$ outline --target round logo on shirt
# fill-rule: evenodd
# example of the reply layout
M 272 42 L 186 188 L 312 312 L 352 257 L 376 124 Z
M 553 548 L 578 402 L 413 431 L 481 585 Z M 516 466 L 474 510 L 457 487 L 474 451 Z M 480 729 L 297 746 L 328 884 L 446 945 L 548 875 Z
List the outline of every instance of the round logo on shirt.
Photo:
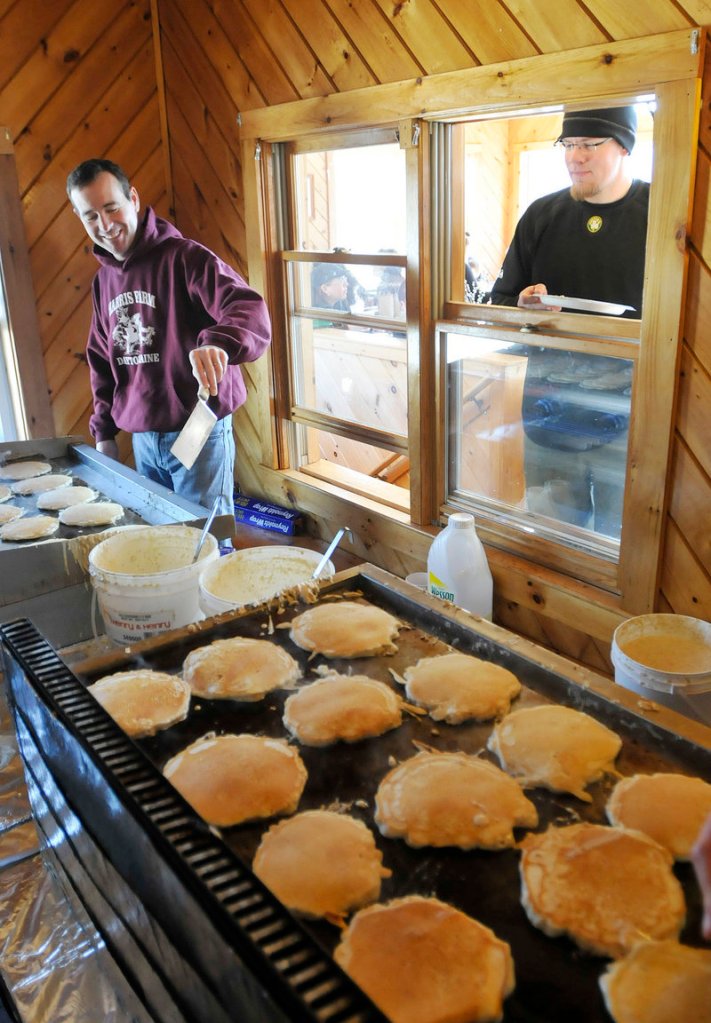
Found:
M 603 221 L 600 215 L 592 215 L 587 221 L 586 226 L 588 231 L 593 234 L 599 232 L 603 224 Z

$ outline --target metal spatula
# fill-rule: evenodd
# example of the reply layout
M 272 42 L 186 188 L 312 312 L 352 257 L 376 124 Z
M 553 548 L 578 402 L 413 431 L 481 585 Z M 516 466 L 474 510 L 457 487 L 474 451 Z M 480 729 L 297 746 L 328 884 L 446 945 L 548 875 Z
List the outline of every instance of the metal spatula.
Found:
M 208 388 L 200 386 L 198 390 L 198 400 L 186 423 L 171 447 L 170 452 L 188 469 L 190 470 L 205 444 L 217 421 L 217 417 L 206 404 L 209 393 Z

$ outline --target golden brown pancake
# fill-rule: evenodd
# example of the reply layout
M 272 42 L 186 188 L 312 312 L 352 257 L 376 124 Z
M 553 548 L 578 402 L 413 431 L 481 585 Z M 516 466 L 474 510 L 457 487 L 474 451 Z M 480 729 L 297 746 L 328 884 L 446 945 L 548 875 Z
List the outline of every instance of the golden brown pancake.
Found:
M 216 641 L 206 646 L 195 649 L 186 658 L 183 665 L 183 674 L 193 693 L 211 699 L 233 699 L 245 701 L 257 701 L 267 693 L 290 684 L 301 676 L 299 665 L 284 649 L 271 641 L 237 637 Z
M 296 810 L 307 779 L 307 772 L 297 751 L 282 740 L 245 734 L 217 736 L 207 735 L 194 742 L 167 762 L 162 773 L 204 820 L 211 824 L 225 827 L 251 820 L 291 814 Z
M 71 483 L 71 476 L 64 474 L 47 474 L 18 481 L 11 485 L 12 492 L 17 495 L 28 496 L 54 490 L 67 485 Z
M 179 676 L 147 669 L 140 669 L 120 672 L 101 678 L 88 687 L 89 691 L 127 734 L 136 738 L 152 735 L 185 718 L 189 710 L 190 688 Z
M 93 501 L 97 496 L 97 492 L 91 488 L 80 485 L 66 485 L 39 495 L 37 499 L 37 507 L 44 510 L 61 510 L 76 504 Z
M 59 527 L 58 519 L 45 515 L 33 515 L 10 521 L 0 527 L 0 539 L 10 542 L 40 539 L 51 535 L 57 531 Z
M 500 666 L 479 658 L 458 652 L 453 652 L 434 657 L 423 658 L 404 672 L 407 696 L 413 702 L 427 709 L 433 719 L 455 724 L 469 719 L 486 720 L 507 713 L 512 700 L 521 692 L 521 684 L 513 673 Z
M 390 876 L 390 871 L 382 867 L 382 855 L 375 843 L 373 835 L 366 825 L 352 817 L 325 810 L 315 810 L 302 813 L 273 825 L 262 838 L 253 862 L 253 871 L 289 909 L 309 917 L 343 916 L 380 898 L 381 878 Z
M 0 467 L 0 479 L 7 480 L 20 480 L 38 476 L 51 472 L 51 464 L 41 461 L 26 461 L 10 463 Z
M 711 1023 L 711 950 L 686 946 L 670 940 L 641 942 L 624 958 L 609 965 L 607 971 L 600 979 L 600 985 L 608 1012 L 616 1023 Z
M 672 871 L 673 860 L 669 852 L 640 832 L 586 823 L 561 828 L 551 827 L 543 834 L 527 834 L 521 844 L 522 903 L 531 922 L 551 937 L 566 934 L 583 949 L 597 955 L 619 958 L 627 954 L 639 940 L 677 938 L 685 919 L 684 891 Z
M 6 504 L 0 507 L 0 525 L 12 522 L 21 517 L 25 514 L 25 509 L 21 507 L 9 504 Z
M 119 503 L 104 501 L 98 502 L 85 502 L 68 507 L 59 512 L 59 521 L 68 526 L 87 527 L 112 524 L 124 515 L 124 509 Z
M 286 700 L 283 717 L 284 726 L 303 744 L 310 746 L 325 746 L 339 741 L 352 742 L 379 735 L 402 724 L 401 701 L 397 694 L 386 684 L 363 675 L 346 676 L 333 673 L 300 689 Z
M 711 785 L 699 778 L 670 773 L 658 773 L 651 775 L 635 775 L 619 781 L 610 796 L 606 808 L 607 817 L 612 824 L 641 831 L 669 850 L 676 859 L 689 861 L 692 848 L 706 818 L 711 812 Z
M 465 753 L 431 753 L 423 752 L 392 769 L 382 780 L 377 790 L 375 820 L 382 834 L 390 838 L 403 838 L 410 846 L 457 846 L 463 849 L 481 848 L 498 849 L 514 846 L 513 827 L 537 827 L 538 815 L 535 807 L 524 795 L 518 782 L 490 763 Z
M 292 620 L 290 635 L 293 642 L 301 648 L 332 658 L 354 658 L 394 652 L 398 649 L 392 642 L 400 627 L 400 622 L 382 609 L 366 604 L 345 601 L 337 603 L 327 603 L 311 608 Z
M 604 773 L 614 770 L 614 761 L 621 747 L 621 739 L 613 732 L 585 713 L 554 705 L 544 705 L 517 710 L 509 714 L 495 726 L 486 746 L 496 754 L 502 767 L 509 773 L 520 780 L 524 787 L 539 786 L 562 792 L 569 792 L 587 802 L 591 801 L 590 795 L 584 791 L 586 786 L 602 777 Z
M 393 1023 L 482 1023 L 501 1020 L 503 1001 L 514 989 L 514 968 L 509 946 L 485 926 L 453 907 L 434 898 L 410 896 L 361 909 L 351 921 L 334 953 L 334 958 Z

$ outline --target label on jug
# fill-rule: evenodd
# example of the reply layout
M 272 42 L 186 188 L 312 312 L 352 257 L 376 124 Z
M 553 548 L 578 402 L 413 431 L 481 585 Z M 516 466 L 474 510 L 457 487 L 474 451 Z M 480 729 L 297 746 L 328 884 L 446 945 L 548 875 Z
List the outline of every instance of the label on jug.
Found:
M 428 588 L 430 593 L 450 602 L 454 602 L 454 592 L 448 589 L 444 583 L 431 571 L 429 573 Z

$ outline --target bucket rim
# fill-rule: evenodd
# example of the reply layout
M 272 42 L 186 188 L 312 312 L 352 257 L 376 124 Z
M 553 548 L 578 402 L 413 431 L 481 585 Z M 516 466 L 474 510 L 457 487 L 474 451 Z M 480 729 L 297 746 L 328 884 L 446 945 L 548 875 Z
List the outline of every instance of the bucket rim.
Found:
M 89 554 L 88 562 L 90 576 L 102 576 L 124 580 L 129 578 L 139 580 L 138 585 L 143 585 L 148 580 L 168 577 L 174 574 L 183 573 L 187 570 L 202 572 L 208 563 L 218 560 L 217 556 L 219 548 L 218 540 L 212 533 L 208 532 L 197 562 L 190 563 L 163 571 L 140 574 L 135 572 L 123 572 L 112 569 L 108 569 L 96 564 L 95 556 L 102 546 L 116 540 L 138 538 L 139 532 L 152 531 L 157 527 L 148 525 L 144 527 L 139 527 L 130 534 L 125 533 L 120 536 L 113 534 L 93 547 Z M 179 523 L 176 530 L 181 528 L 189 530 L 199 538 L 202 529 Z

